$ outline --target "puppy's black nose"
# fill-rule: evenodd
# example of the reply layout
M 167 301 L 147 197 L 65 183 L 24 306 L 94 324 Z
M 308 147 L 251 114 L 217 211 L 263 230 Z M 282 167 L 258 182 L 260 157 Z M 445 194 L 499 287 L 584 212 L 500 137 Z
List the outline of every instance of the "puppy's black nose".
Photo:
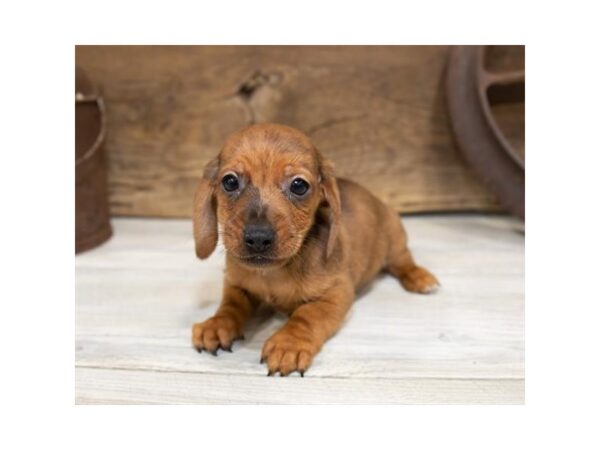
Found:
M 271 226 L 267 224 L 250 224 L 245 227 L 244 234 L 244 240 L 247 250 L 253 253 L 264 253 L 272 247 L 275 236 L 275 232 Z

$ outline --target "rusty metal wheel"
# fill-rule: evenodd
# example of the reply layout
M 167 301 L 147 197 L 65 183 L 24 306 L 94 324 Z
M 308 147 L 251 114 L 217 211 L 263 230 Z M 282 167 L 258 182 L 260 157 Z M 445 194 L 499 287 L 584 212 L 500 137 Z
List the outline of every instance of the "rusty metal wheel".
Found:
M 501 129 L 492 111 L 492 104 L 500 102 L 525 102 L 525 71 L 522 69 L 499 72 L 489 70 L 485 65 L 486 46 L 458 46 L 451 49 L 446 78 L 446 92 L 451 124 L 457 144 L 465 159 L 508 211 L 521 218 L 525 219 L 525 170 L 524 147 L 522 152 L 513 146 Z

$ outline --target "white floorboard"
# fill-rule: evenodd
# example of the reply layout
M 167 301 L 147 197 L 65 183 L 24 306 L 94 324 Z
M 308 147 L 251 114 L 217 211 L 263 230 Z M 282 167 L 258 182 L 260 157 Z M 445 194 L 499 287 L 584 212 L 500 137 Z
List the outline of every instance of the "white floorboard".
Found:
M 76 257 L 76 403 L 404 403 L 482 403 L 509 404 L 524 403 L 524 237 L 519 223 L 503 216 L 461 215 L 410 216 L 404 219 L 415 259 L 437 275 L 443 287 L 436 295 L 424 296 L 407 293 L 389 276 L 381 276 L 357 301 L 342 330 L 327 343 L 304 378 L 295 377 L 281 378 L 265 377 L 266 369 L 258 363 L 262 342 L 284 322 L 284 317 L 263 315 L 253 321 L 246 333 L 246 340 L 235 345 L 233 353 L 199 354 L 190 347 L 190 325 L 210 316 L 219 304 L 223 271 L 223 249 L 204 262 L 195 259 L 190 220 L 113 219 L 114 237 L 105 245 Z

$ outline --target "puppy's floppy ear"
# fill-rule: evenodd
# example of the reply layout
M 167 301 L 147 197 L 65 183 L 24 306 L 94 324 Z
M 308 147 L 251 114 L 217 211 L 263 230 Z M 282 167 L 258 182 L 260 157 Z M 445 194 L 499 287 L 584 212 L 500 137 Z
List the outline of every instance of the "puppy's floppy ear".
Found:
M 341 203 L 338 186 L 335 177 L 332 163 L 325 159 L 321 159 L 320 164 L 321 187 L 323 195 L 329 208 L 329 215 L 328 219 L 329 225 L 329 231 L 326 249 L 326 257 L 329 258 L 333 251 L 336 241 L 338 235 L 339 225 L 341 217 Z
M 213 252 L 216 246 L 218 237 L 216 210 L 215 185 L 215 181 L 219 166 L 219 160 L 218 157 L 209 162 L 205 167 L 202 179 L 200 181 L 195 194 L 193 212 L 193 230 L 196 254 L 201 259 L 205 259 Z

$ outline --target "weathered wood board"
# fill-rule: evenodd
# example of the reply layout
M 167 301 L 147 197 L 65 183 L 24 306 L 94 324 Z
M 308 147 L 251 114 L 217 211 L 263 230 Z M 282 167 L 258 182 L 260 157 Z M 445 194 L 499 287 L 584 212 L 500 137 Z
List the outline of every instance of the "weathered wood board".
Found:
M 111 212 L 115 215 L 186 217 L 191 215 L 191 201 L 197 180 L 206 161 L 217 153 L 229 133 L 250 123 L 261 121 L 281 122 L 298 128 L 309 134 L 317 145 L 336 165 L 338 173 L 362 183 L 399 211 L 480 210 L 498 210 L 497 204 L 460 158 L 452 139 L 446 110 L 443 78 L 448 48 L 443 46 L 298 46 L 76 46 L 76 61 L 103 90 L 108 113 L 108 134 L 105 146 L 108 156 Z

